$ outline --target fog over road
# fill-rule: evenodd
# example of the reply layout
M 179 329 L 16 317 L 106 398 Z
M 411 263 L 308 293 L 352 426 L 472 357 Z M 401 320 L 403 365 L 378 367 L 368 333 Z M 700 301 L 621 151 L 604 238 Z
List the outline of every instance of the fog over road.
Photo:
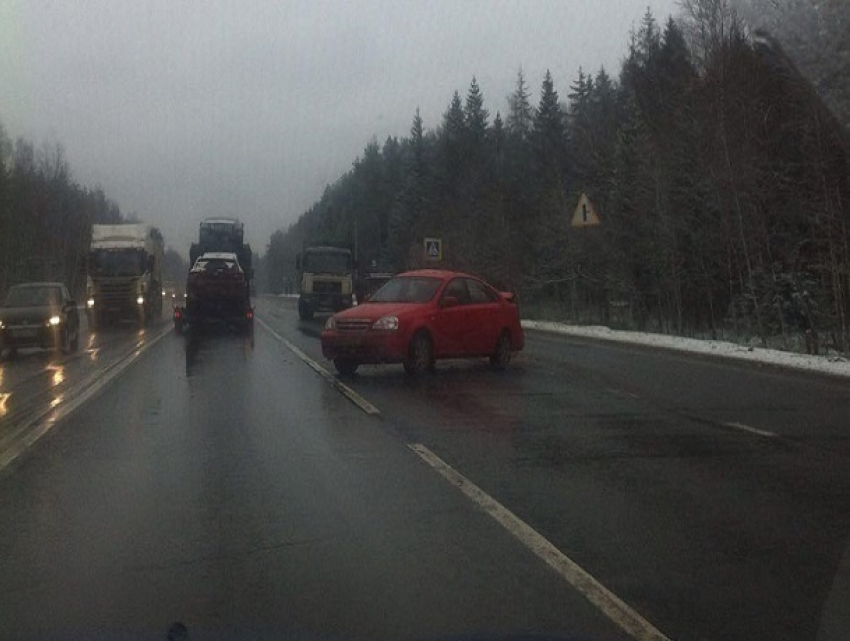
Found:
M 178 336 L 163 326 L 90 336 L 77 357 L 26 354 L 0 365 L 0 393 L 8 395 L 0 423 L 0 457 L 21 443 L 22 433 L 59 421 L 0 474 L 0 638 L 163 637 L 171 622 L 183 621 L 194 638 L 500 638 L 525 632 L 574 639 L 629 638 L 624 629 L 638 620 L 675 639 L 838 639 L 850 635 L 847 549 L 850 532 L 849 385 L 829 379 L 645 349 L 529 333 L 526 348 L 505 372 L 490 371 L 485 360 L 439 363 L 435 374 L 410 380 L 399 366 L 364 367 L 352 378 L 319 375 L 310 365 L 328 367 L 316 337 L 322 322 L 301 323 L 291 300 L 259 299 L 254 337 L 215 332 L 199 337 Z M 579 579 L 544 563 L 534 541 L 543 540 L 599 583 L 577 590 Z M 54 417 L 80 390 L 92 396 L 68 415 Z M 601 593 L 623 600 L 626 614 L 610 614 Z

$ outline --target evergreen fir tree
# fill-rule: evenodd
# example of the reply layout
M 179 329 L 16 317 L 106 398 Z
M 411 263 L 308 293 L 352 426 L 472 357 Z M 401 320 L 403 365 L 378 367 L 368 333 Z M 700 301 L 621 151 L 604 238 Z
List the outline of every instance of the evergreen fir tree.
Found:
M 480 145 L 485 139 L 487 133 L 489 113 L 484 107 L 484 100 L 479 86 L 475 77 L 473 76 L 467 96 L 464 111 L 465 124 L 469 133 L 472 144 L 476 146 Z
M 515 91 L 508 97 L 509 109 L 506 126 L 508 131 L 511 135 L 515 136 L 522 140 L 527 139 L 533 127 L 533 109 L 530 102 L 531 95 L 524 77 L 522 69 L 517 72 L 517 78 Z

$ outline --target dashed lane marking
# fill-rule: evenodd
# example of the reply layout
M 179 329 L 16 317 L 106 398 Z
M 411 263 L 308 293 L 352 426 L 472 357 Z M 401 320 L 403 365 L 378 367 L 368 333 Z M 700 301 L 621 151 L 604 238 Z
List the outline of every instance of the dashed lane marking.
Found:
M 172 330 L 168 326 L 145 342 L 139 342 L 128 352 L 102 370 L 89 377 L 76 386 L 66 391 L 46 408 L 19 424 L 12 434 L 5 435 L 0 444 L 0 472 L 7 467 L 61 421 L 69 416 L 97 394 L 107 385 L 123 372 L 143 354 L 157 343 Z
M 623 390 L 612 388 L 608 388 L 607 391 L 611 394 L 615 396 L 622 397 L 627 397 L 633 399 L 640 399 L 639 395 L 635 393 Z
M 670 641 L 666 636 L 591 575 L 559 550 L 547 539 L 472 482 L 457 471 L 422 444 L 409 444 L 408 447 L 453 485 L 459 489 L 527 548 L 545 562 L 607 617 L 629 635 L 641 641 Z
M 331 386 L 342 394 L 368 415 L 375 416 L 380 415 L 380 410 L 351 388 L 346 385 L 339 380 L 330 372 L 323 367 L 290 341 L 278 333 L 269 325 L 260 319 L 255 317 L 255 321 L 257 322 L 277 340 L 285 346 L 312 369 L 328 382 Z
M 725 426 L 767 438 L 779 438 L 778 434 L 773 432 L 753 427 L 737 422 L 727 422 L 722 424 Z

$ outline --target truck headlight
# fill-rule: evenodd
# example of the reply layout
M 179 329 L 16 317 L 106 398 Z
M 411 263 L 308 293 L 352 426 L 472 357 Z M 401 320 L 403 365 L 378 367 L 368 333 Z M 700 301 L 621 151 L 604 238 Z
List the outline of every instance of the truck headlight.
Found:
M 378 330 L 394 331 L 398 330 L 399 323 L 398 321 L 398 317 L 390 315 L 391 316 L 385 316 L 376 321 L 373 325 L 373 329 Z
M 139 305 L 143 305 L 145 301 L 144 297 L 142 296 L 138 296 L 136 300 L 137 304 Z
M 50 317 L 48 321 L 48 325 L 53 326 L 57 326 L 61 323 L 61 319 L 59 316 L 55 315 Z
M 86 303 L 88 309 L 89 308 L 90 309 L 94 307 L 95 303 L 95 301 L 93 298 L 89 298 Z

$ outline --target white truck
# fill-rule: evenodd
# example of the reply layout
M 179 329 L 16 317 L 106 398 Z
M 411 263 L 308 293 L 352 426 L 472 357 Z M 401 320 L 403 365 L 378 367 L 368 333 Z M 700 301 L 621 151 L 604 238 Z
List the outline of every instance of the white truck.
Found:
M 92 225 L 92 238 L 87 264 L 87 287 L 86 308 L 90 327 L 97 327 L 114 320 L 129 319 L 143 325 L 160 317 L 162 312 L 162 267 L 164 250 L 163 239 L 158 229 L 146 224 L 129 224 L 99 225 Z

